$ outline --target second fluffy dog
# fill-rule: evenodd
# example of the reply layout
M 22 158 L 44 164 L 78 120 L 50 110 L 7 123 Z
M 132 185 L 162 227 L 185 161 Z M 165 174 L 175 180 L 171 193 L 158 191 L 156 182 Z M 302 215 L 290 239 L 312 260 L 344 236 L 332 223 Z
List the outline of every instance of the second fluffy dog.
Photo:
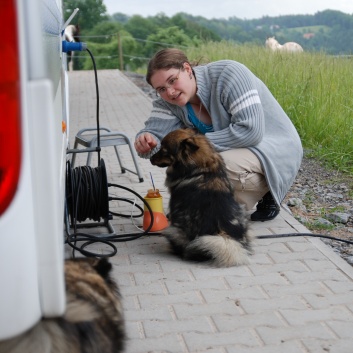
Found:
M 165 234 L 171 245 L 173 251 L 182 258 L 195 261 L 208 261 L 211 265 L 219 267 L 228 267 L 248 263 L 248 257 L 250 250 L 251 237 L 248 230 L 246 217 L 242 207 L 234 199 L 233 188 L 227 176 L 224 162 L 220 154 L 218 154 L 205 136 L 196 133 L 191 129 L 181 129 L 170 132 L 162 141 L 160 150 L 150 158 L 152 164 L 161 167 L 167 167 L 166 174 L 166 185 L 170 191 L 169 216 L 171 224 Z
M 121 299 L 117 284 L 111 275 L 112 265 L 105 259 L 82 258 L 65 260 L 66 306 L 66 310 L 63 316 L 54 318 L 43 318 L 32 328 L 20 335 L 0 342 L 0 353 L 108 353 L 116 353 L 123 352 L 125 344 L 125 324 Z

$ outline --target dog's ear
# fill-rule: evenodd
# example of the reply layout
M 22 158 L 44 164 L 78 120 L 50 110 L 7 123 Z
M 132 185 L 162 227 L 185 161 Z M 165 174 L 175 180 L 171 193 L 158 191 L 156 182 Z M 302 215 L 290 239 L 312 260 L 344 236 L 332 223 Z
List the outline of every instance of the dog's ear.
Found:
M 105 279 L 107 279 L 109 274 L 110 273 L 112 269 L 112 265 L 111 264 L 108 260 L 107 258 L 101 258 L 97 259 L 92 259 L 91 266 L 97 271 L 99 275 Z
M 191 152 L 192 153 L 198 150 L 199 148 L 199 147 L 196 143 L 195 139 L 192 137 L 190 138 L 185 139 L 181 142 L 180 146 L 183 151 Z

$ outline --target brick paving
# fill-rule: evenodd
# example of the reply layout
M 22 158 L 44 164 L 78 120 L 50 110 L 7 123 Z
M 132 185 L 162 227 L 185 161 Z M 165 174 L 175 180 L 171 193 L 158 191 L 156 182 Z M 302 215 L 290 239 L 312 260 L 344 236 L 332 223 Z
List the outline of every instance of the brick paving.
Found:
M 323 353 L 353 353 L 353 268 L 317 238 L 299 236 L 290 238 L 258 239 L 254 247 L 254 253 L 248 266 L 219 269 L 183 261 L 169 253 L 166 240 L 160 235 L 149 235 L 131 241 L 115 243 L 119 251 L 111 259 L 114 269 L 114 275 L 122 292 L 128 338 L 126 353 L 168 352 L 183 353 L 205 352 L 210 353 Z M 98 70 L 100 97 L 100 124 L 125 133 L 133 139 L 147 118 L 151 104 L 150 99 L 118 70 Z M 93 71 L 69 72 L 70 88 L 70 140 L 73 147 L 75 133 L 82 128 L 95 126 L 96 100 Z M 148 160 L 138 159 L 144 175 L 144 183 L 139 183 L 137 176 L 129 172 L 121 174 L 113 148 L 104 148 L 101 155 L 105 162 L 108 176 L 108 182 L 125 186 L 137 192 L 143 197 L 151 186 L 150 177 L 152 172 L 155 185 L 161 190 L 165 209 L 168 203 L 168 195 L 164 186 L 164 170 L 151 165 Z M 275 220 L 263 223 L 250 222 L 255 235 L 308 232 L 306 228 L 297 221 L 284 208 Z M 117 234 L 140 232 L 142 218 L 129 218 L 115 217 L 111 222 Z M 110 210 L 130 214 L 133 206 L 119 201 L 110 202 Z M 120 146 L 120 150 L 125 163 L 133 170 L 133 164 L 127 146 Z M 136 198 L 132 194 L 116 188 L 108 192 L 118 197 Z M 97 243 L 91 246 L 92 250 L 104 253 L 107 245 Z M 77 165 L 86 163 L 82 153 L 77 159 Z M 93 166 L 97 163 L 93 158 Z

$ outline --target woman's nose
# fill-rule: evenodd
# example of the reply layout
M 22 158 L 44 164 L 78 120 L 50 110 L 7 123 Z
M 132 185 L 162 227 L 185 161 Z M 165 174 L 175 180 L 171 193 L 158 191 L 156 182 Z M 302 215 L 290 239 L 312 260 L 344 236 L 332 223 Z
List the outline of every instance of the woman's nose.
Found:
M 168 96 L 174 96 L 174 94 L 175 90 L 173 86 L 169 86 L 171 87 L 166 87 L 167 92 Z

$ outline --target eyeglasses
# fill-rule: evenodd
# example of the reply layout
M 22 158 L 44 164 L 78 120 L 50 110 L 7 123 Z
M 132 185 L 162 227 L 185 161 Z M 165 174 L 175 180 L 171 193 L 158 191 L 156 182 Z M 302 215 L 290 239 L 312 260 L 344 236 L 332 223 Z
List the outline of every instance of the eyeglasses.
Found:
M 156 90 L 157 95 L 161 96 L 165 94 L 169 88 L 173 87 L 178 80 L 180 75 L 181 69 L 182 68 L 180 68 L 178 73 L 176 77 L 173 77 L 168 80 L 166 85 L 157 89 Z

